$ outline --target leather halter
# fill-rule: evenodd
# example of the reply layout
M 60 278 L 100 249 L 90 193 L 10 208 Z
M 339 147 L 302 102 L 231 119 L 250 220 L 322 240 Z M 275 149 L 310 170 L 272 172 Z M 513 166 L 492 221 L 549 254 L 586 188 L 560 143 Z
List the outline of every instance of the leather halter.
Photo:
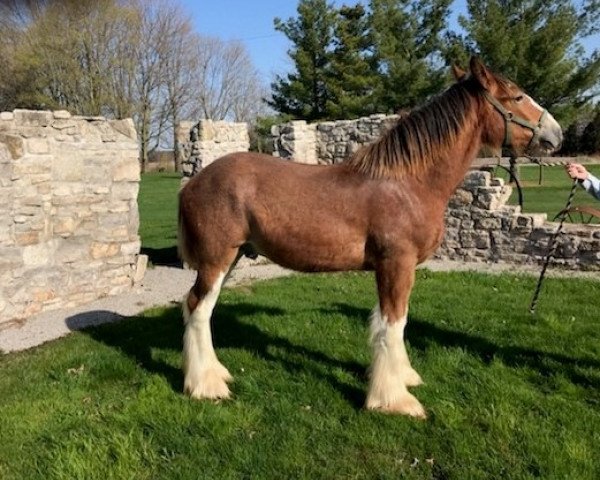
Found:
M 486 99 L 502 116 L 505 122 L 505 134 L 502 148 L 512 149 L 512 138 L 510 124 L 514 123 L 530 130 L 531 130 L 533 135 L 528 144 L 527 149 L 539 135 L 542 127 L 542 123 L 547 113 L 547 109 L 543 109 L 537 124 L 535 124 L 519 116 L 514 115 L 511 111 L 507 110 L 502 104 L 486 91 L 483 94 Z

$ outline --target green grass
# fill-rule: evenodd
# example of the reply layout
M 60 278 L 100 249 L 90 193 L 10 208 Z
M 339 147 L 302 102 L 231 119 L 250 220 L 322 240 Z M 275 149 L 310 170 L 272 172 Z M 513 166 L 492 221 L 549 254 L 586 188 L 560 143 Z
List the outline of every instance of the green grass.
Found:
M 539 186 L 539 167 L 531 165 L 520 165 L 519 170 L 519 177 L 523 192 L 523 211 L 529 213 L 547 213 L 549 221 L 553 219 L 565 206 L 572 186 L 572 181 L 567 175 L 563 166 L 543 167 L 542 174 L 542 184 Z M 581 188 L 578 189 L 572 205 L 589 205 L 600 209 L 600 203 Z M 509 200 L 509 204 L 518 205 L 518 196 L 516 186 Z M 588 170 L 600 177 L 600 165 L 587 165 Z M 501 169 L 497 169 L 497 175 L 508 181 L 508 174 Z M 578 215 L 571 217 L 573 221 L 580 223 L 581 219 Z M 598 223 L 600 219 L 594 219 L 592 223 Z M 584 221 L 588 222 L 588 217 L 584 216 Z
M 140 191 L 138 201 L 140 217 L 140 226 L 139 233 L 141 238 L 143 253 L 148 255 L 153 264 L 177 264 L 177 254 L 176 250 L 177 240 L 177 195 L 180 187 L 181 175 L 174 173 L 149 173 L 143 175 L 140 184 Z
M 0 479 L 211 479 L 366 478 L 457 479 L 600 478 L 600 323 L 598 313 L 599 284 L 593 281 L 548 279 L 535 317 L 526 311 L 536 279 L 528 277 L 420 271 L 412 300 L 407 336 L 412 363 L 427 383 L 413 391 L 428 409 L 429 419 L 424 422 L 362 410 L 370 352 L 367 343 L 367 318 L 376 298 L 371 274 L 301 276 L 257 283 L 249 287 L 225 290 L 215 311 L 214 332 L 217 354 L 235 377 L 232 400 L 219 403 L 193 401 L 182 395 L 181 354 L 182 319 L 177 307 L 158 308 L 119 323 L 93 328 L 25 352 L 0 357 Z
M 429 410 L 427 422 L 363 411 L 370 353 L 367 343 L 367 317 L 376 300 L 371 274 L 302 276 L 257 283 L 249 287 L 225 290 L 215 311 L 214 332 L 218 355 L 235 377 L 232 401 L 217 403 L 193 401 L 182 395 L 181 356 L 182 319 L 178 306 L 154 309 L 116 324 L 93 328 L 29 351 L 0 356 L 0 479 L 104 479 L 375 478 L 453 479 L 600 478 L 598 447 L 600 443 L 600 322 L 597 318 L 599 285 L 594 281 L 548 279 L 535 317 L 526 312 L 536 279 L 525 277 L 419 271 L 407 333 L 411 361 L 427 383 L 413 391 Z M 139 197 L 142 246 L 155 264 L 175 262 L 176 237 L 176 195 L 180 176 L 173 174 L 144 174 Z M 537 187 L 537 170 L 522 167 L 527 212 L 545 207 L 562 209 L 570 185 L 561 168 L 545 170 L 544 190 Z M 583 191 L 577 197 L 594 202 Z M 529 204 L 539 194 L 538 206 Z

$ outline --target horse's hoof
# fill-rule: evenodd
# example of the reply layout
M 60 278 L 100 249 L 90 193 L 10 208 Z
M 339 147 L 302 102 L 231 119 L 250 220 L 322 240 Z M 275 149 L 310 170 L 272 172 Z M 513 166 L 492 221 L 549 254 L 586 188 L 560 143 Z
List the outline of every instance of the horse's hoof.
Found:
M 221 399 L 226 399 L 230 398 L 230 392 L 226 382 L 232 380 L 232 377 L 226 369 L 227 377 L 224 378 L 224 374 L 222 370 L 218 369 L 205 370 L 200 374 L 198 380 L 194 382 L 186 380 L 184 386 L 184 392 L 194 399 L 210 399 L 214 400 Z
M 405 415 L 424 420 L 428 417 L 425 410 L 422 405 L 414 396 L 409 393 L 406 393 L 400 398 L 392 402 L 386 403 L 379 402 L 371 398 L 367 399 L 366 407 L 367 409 L 380 411 L 384 413 Z

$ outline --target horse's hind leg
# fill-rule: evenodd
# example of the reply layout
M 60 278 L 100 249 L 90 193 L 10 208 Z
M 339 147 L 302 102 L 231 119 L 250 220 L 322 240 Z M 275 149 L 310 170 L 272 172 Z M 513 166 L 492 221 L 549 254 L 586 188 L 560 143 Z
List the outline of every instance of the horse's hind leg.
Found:
M 222 286 L 227 275 L 239 257 L 232 261 L 220 266 L 206 265 L 200 267 L 196 281 L 183 303 L 183 310 L 185 327 L 183 348 L 184 391 L 192 397 L 197 399 L 204 398 L 213 399 L 228 398 L 230 394 L 227 383 L 233 379 L 228 370 L 219 361 L 213 347 L 210 319 Z
M 404 329 L 407 323 L 408 301 L 414 282 L 415 263 L 409 262 L 398 262 L 394 265 L 382 265 L 377 270 L 377 279 L 379 298 L 379 308 L 375 308 L 371 321 L 371 341 L 373 349 L 373 359 L 370 375 L 370 383 L 366 407 L 394 413 L 399 413 L 421 418 L 426 418 L 425 410 L 417 399 L 407 390 L 407 386 L 414 386 L 422 383 L 420 376 L 411 366 L 404 343 Z

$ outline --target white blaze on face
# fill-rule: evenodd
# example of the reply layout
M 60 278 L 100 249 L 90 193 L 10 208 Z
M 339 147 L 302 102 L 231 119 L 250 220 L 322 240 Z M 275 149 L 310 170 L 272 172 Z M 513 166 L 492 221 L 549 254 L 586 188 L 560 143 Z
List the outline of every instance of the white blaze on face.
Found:
M 550 142 L 556 148 L 558 148 L 562 142 L 562 128 L 552 115 L 548 111 L 541 122 L 540 139 L 541 141 L 543 139 Z M 526 96 L 527 98 L 535 108 L 539 109 L 539 116 L 541 116 L 544 110 L 534 99 L 527 95 Z M 532 122 L 537 124 L 537 121 Z

